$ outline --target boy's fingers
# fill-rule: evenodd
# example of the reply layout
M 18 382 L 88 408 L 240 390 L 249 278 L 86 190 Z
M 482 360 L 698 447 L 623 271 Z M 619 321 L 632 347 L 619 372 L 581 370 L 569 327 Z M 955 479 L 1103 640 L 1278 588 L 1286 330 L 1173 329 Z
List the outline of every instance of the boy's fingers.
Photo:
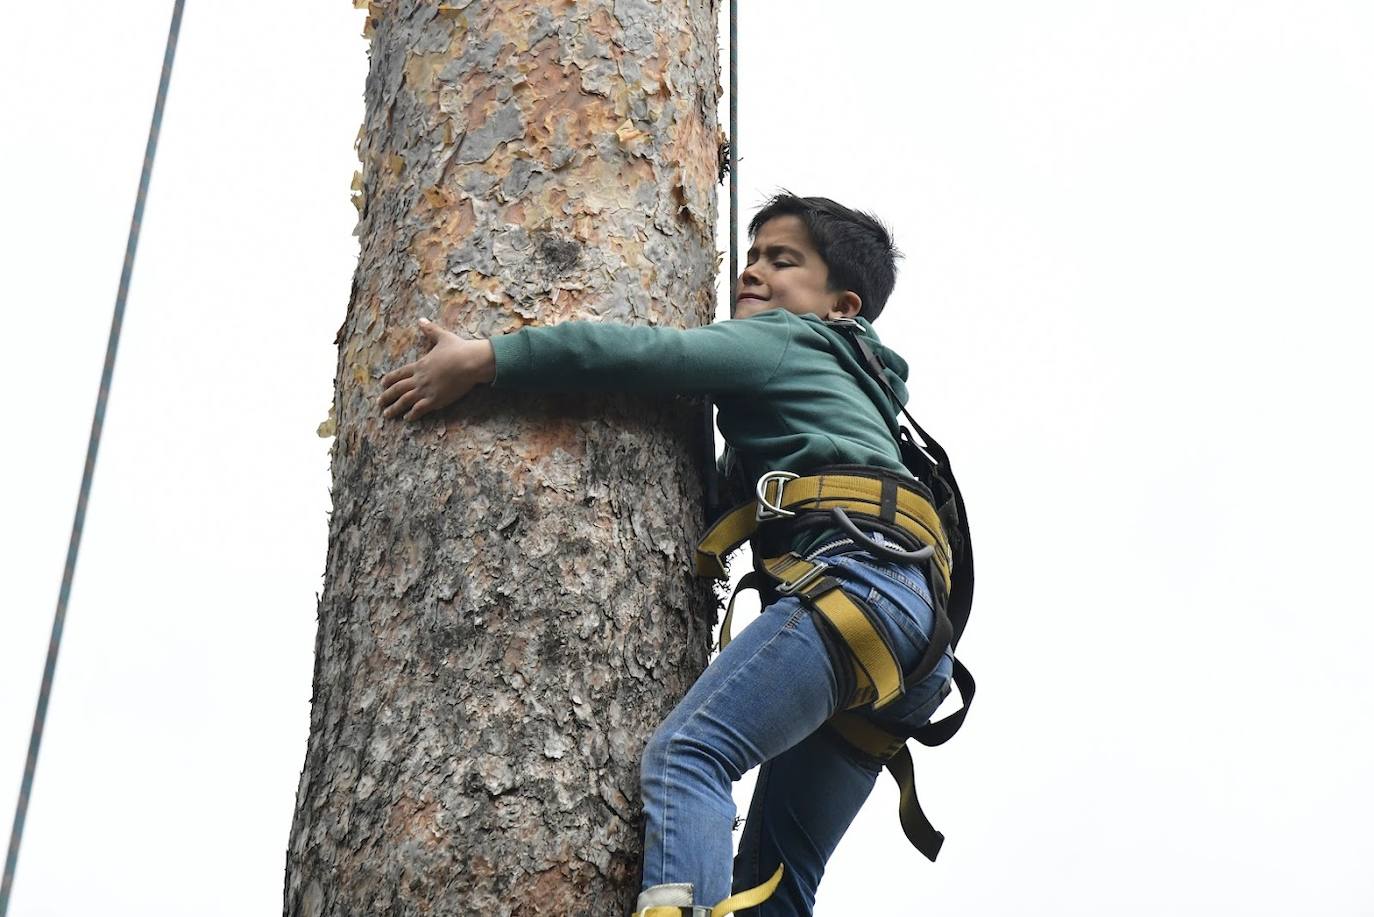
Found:
M 417 383 L 414 377 L 403 379 L 388 386 L 379 399 L 381 407 L 386 408 L 404 394 L 414 389 Z
M 426 398 L 418 401 L 405 416 L 405 420 L 413 420 L 417 419 L 430 411 L 433 404 L 432 400 Z
M 383 412 L 385 417 L 394 417 L 402 415 L 410 409 L 420 397 L 418 391 L 412 389 L 400 397 L 401 398 Z
M 387 387 L 402 379 L 409 378 L 414 374 L 416 363 L 411 363 L 383 375 L 381 381 L 382 387 Z

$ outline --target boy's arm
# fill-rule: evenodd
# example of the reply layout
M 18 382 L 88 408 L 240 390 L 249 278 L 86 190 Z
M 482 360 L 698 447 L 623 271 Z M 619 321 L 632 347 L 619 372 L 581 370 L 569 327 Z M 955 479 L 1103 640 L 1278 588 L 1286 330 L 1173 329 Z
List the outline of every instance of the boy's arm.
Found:
M 758 389 L 772 377 L 788 345 L 789 329 L 779 315 L 723 322 L 691 329 L 579 321 L 526 329 L 492 339 L 496 364 L 494 387 L 532 391 L 641 392 L 649 393 L 708 394 Z
M 480 382 L 492 382 L 495 387 L 531 391 L 647 392 L 699 394 L 757 389 L 771 378 L 786 351 L 790 335 L 784 313 L 766 313 L 757 317 L 686 329 L 575 321 L 544 327 L 532 327 L 487 341 L 466 341 L 422 319 L 421 329 L 434 348 L 415 362 L 383 376 L 383 416 L 415 419 L 455 401 Z

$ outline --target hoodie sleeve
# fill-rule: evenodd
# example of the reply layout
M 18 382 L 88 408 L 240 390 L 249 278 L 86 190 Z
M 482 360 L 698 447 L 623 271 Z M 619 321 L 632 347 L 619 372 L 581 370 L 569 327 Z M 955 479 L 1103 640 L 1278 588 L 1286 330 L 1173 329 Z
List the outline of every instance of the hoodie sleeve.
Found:
M 493 387 L 512 390 L 609 392 L 616 391 L 695 394 L 736 392 L 759 388 L 771 378 L 786 352 L 792 331 L 783 314 L 768 312 L 746 319 L 725 321 L 691 329 L 573 321 L 545 327 L 532 327 L 491 339 L 497 365 Z

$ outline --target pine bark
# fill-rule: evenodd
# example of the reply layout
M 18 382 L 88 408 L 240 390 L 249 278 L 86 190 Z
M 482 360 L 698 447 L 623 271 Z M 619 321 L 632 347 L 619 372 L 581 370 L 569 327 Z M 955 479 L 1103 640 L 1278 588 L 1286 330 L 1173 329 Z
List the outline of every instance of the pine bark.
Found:
M 700 404 L 683 399 L 476 392 L 439 416 L 416 423 L 382 419 L 376 405 L 381 374 L 420 355 L 416 320 L 425 315 L 464 336 L 482 337 L 575 318 L 687 327 L 711 320 L 717 262 L 714 241 L 719 79 L 715 0 L 449 0 L 443 4 L 396 0 L 369 8 L 370 61 L 357 181 L 360 253 L 346 318 L 338 335 L 329 545 L 318 625 L 310 733 L 286 860 L 285 915 L 431 914 L 610 915 L 627 913 L 637 890 L 641 836 L 637 769 L 644 742 L 705 665 L 716 603 L 711 588 L 690 576 L 692 544 L 701 529 Z

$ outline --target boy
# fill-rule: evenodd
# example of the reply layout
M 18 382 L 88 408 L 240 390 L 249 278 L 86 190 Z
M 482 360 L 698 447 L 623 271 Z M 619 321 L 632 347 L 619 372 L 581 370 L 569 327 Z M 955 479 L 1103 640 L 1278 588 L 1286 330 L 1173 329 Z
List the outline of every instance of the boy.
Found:
M 716 917 L 762 903 L 758 915 L 810 914 L 825 863 L 868 795 L 885 758 L 860 752 L 833 729 L 819 729 L 838 714 L 893 732 L 899 741 L 928 721 L 948 691 L 953 667 L 944 612 L 952 547 L 921 500 L 894 435 L 907 364 L 871 331 L 895 283 L 895 253 L 888 232 L 873 218 L 823 198 L 778 194 L 749 224 L 753 243 L 736 287 L 734 319 L 690 330 L 570 321 L 486 340 L 468 341 L 421 320 L 421 329 L 434 347 L 419 360 L 383 376 L 381 406 L 386 417 L 421 418 L 465 395 L 476 384 L 525 389 L 635 390 L 715 395 L 730 474 L 757 482 L 762 507 L 731 517 L 760 528 L 754 544 L 756 563 L 771 549 L 793 552 L 766 562 L 765 597 L 774 599 L 737 639 L 730 641 L 648 742 L 640 775 L 647 824 L 640 917 Z M 879 481 L 887 521 L 898 515 L 892 505 L 926 520 L 922 538 L 903 536 L 919 527 L 906 518 L 905 529 L 859 513 L 852 498 L 827 515 L 784 498 L 822 467 Z M 729 866 L 734 810 L 730 783 L 762 764 L 733 872 Z M 860 335 L 885 366 L 885 384 L 864 363 L 849 335 Z M 725 538 L 713 550 L 725 554 L 739 538 Z M 861 530 L 841 509 L 862 516 Z

